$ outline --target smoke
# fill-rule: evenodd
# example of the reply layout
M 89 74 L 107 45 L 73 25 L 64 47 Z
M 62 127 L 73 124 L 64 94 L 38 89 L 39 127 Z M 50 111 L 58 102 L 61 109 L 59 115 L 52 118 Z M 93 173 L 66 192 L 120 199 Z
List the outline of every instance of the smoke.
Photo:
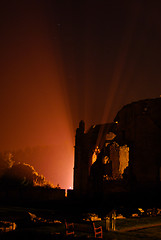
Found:
M 12 153 L 5 152 L 7 153 L 0 153 L 0 183 L 8 186 L 13 185 L 20 185 L 29 186 L 27 185 L 34 186 L 49 187 L 53 188 L 54 187 L 50 182 L 46 180 L 44 176 L 39 174 L 34 168 L 34 167 L 29 164 L 18 162 L 17 164 L 14 160 Z
M 7 169 L 12 168 L 12 167 L 14 163 L 13 159 L 13 155 L 10 153 L 6 152 L 4 153 L 0 153 L 0 177 L 3 175 L 6 170 Z

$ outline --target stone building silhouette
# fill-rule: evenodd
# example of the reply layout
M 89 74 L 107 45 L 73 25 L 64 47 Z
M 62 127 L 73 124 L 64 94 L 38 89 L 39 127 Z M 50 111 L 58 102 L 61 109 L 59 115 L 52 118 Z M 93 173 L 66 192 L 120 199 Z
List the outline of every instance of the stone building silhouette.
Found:
M 87 131 L 85 131 L 85 123 L 80 120 L 79 127 L 76 131 L 75 144 L 74 182 L 74 191 L 77 196 L 83 196 L 85 195 L 92 196 L 96 194 L 100 194 L 105 195 L 114 192 L 147 191 L 153 190 L 160 191 L 161 171 L 161 98 L 149 99 L 134 102 L 123 107 L 117 114 L 113 122 L 111 123 L 93 126 Z

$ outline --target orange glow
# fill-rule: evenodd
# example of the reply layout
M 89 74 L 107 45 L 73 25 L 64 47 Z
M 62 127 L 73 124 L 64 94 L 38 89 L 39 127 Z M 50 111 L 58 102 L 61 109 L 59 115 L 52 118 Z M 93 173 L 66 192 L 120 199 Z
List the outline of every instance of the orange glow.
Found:
M 20 3 L 21 11 L 17 13 L 15 17 L 17 23 L 10 27 L 9 23 L 4 18 L 5 30 L 4 38 L 6 36 L 13 41 L 7 41 L 3 50 L 5 54 L 3 63 L 7 62 L 7 65 L 2 65 L 4 72 L 4 85 L 0 103 L 1 113 L 3 116 L 0 120 L 1 131 L 0 142 L 0 151 L 9 150 L 19 151 L 20 149 L 25 154 L 21 154 L 20 162 L 26 162 L 34 166 L 35 169 L 46 177 L 54 185 L 59 184 L 63 189 L 72 186 L 73 162 L 74 130 L 69 105 L 69 101 L 65 84 L 66 75 L 65 77 L 63 62 L 61 58 L 61 48 L 58 37 L 56 22 L 53 26 L 53 31 L 56 37 L 53 45 L 53 40 L 50 35 L 49 26 L 44 10 L 41 5 L 33 3 L 33 8 L 23 8 Z M 37 152 L 37 155 L 32 152 L 33 151 Z M 10 16 L 14 14 L 11 11 Z

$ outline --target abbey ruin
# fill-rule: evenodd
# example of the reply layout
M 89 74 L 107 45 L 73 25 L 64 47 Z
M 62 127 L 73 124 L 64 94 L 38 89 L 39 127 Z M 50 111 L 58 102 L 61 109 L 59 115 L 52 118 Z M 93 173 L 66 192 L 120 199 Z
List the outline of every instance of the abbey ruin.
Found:
M 149 99 L 131 103 L 123 107 L 117 114 L 113 122 L 94 126 L 91 126 L 89 130 L 85 131 L 85 123 L 81 121 L 76 131 L 75 144 L 74 182 L 74 192 L 79 196 L 87 195 L 92 196 L 98 194 L 103 194 L 105 195 L 112 192 L 120 192 L 139 191 L 153 189 L 160 190 L 161 178 L 161 98 Z

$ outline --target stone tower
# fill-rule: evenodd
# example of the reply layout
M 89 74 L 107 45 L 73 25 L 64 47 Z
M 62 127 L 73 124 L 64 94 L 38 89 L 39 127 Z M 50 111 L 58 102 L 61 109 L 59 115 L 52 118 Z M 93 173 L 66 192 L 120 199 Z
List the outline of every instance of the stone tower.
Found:
M 86 161 L 85 152 L 85 124 L 83 120 L 81 120 L 79 124 L 79 129 L 78 127 L 76 131 L 75 142 L 75 154 L 74 173 L 74 189 L 77 195 L 81 195 L 86 193 L 87 189 L 88 179 L 88 161 Z

